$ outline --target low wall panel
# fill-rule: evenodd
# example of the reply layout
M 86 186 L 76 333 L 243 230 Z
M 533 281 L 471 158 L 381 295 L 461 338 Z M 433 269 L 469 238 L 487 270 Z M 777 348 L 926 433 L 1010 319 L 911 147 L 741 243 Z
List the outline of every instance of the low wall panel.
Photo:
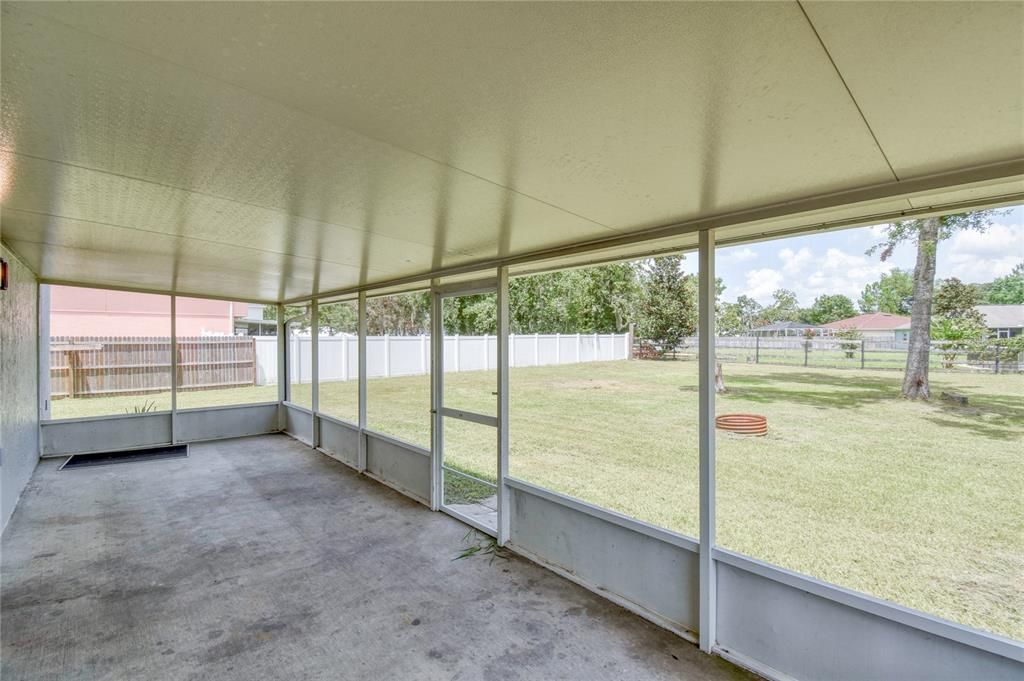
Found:
M 272 433 L 278 431 L 278 403 L 271 404 L 239 405 L 179 411 L 177 415 L 176 438 L 179 442 L 210 440 Z
M 116 415 L 83 419 L 48 421 L 41 423 L 42 446 L 42 456 L 57 456 L 81 453 L 111 451 L 169 444 L 171 440 L 171 412 Z
M 694 551 L 551 500 L 527 490 L 522 482 L 516 481 L 511 493 L 511 543 L 513 547 L 569 573 L 591 588 L 620 597 L 657 621 L 677 629 L 696 631 L 698 624 L 698 555 Z
M 357 467 L 359 460 L 359 431 L 356 426 L 342 423 L 328 418 L 318 417 L 320 432 L 320 448 L 333 457 L 353 467 Z
M 313 416 L 311 412 L 297 407 L 293 405 L 285 404 L 285 432 L 306 444 L 311 444 Z
M 808 591 L 820 585 L 836 593 L 841 590 L 788 572 L 794 583 L 790 585 L 736 565 L 717 560 L 717 640 L 723 653 L 770 676 L 803 680 L 860 681 L 867 679 L 917 679 L 933 681 L 963 681 L 969 679 L 996 681 L 1024 678 L 1024 647 L 1009 641 L 936 620 L 936 630 L 944 628 L 983 640 L 970 645 L 890 619 L 906 610 L 885 603 L 878 605 L 880 611 L 891 610 L 887 618 Z M 786 572 L 772 566 L 761 566 L 761 571 L 787 576 Z M 853 596 L 869 607 L 879 601 L 858 595 Z M 980 647 L 977 643 L 1000 651 L 1001 655 Z M 801 580 L 809 585 L 804 589 L 798 588 Z
M 429 504 L 431 483 L 431 461 L 429 452 L 382 435 L 365 432 L 367 452 L 367 473 L 425 504 Z

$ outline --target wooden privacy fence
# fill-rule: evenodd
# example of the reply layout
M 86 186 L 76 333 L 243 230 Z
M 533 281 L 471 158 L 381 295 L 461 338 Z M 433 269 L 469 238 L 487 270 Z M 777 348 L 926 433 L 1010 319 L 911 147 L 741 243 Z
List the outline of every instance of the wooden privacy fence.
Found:
M 171 337 L 50 337 L 51 398 L 123 395 L 152 393 L 171 390 Z M 198 337 L 178 337 L 177 342 L 177 384 L 181 390 L 198 390 L 255 385 L 257 375 L 254 337 L 234 336 L 202 336 Z

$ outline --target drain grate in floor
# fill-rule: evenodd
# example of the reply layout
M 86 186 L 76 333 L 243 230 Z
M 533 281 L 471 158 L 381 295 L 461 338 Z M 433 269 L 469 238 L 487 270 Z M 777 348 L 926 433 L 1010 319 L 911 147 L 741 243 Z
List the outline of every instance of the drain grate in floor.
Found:
M 115 464 L 178 458 L 184 458 L 188 456 L 188 445 L 177 445 L 140 449 L 71 455 L 59 469 L 79 468 Z

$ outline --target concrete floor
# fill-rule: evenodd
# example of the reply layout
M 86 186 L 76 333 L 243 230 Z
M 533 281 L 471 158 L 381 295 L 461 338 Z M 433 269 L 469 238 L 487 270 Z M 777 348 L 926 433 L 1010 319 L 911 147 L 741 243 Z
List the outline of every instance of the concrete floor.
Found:
M 442 514 L 437 514 L 285 436 L 276 435 L 192 445 L 190 458 L 58 472 L 59 461 L 42 461 L 2 539 L 2 679 L 24 679 L 239 679 L 611 679 L 748 679 L 753 677 L 522 558 L 452 560 L 465 545 L 466 526 Z

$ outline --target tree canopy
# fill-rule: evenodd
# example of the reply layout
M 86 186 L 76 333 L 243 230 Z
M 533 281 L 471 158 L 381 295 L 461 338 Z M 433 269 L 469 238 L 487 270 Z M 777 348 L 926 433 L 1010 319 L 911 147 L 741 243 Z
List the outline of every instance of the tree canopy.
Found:
M 1014 267 L 1010 274 L 996 279 L 988 285 L 984 291 L 984 298 L 981 302 L 989 304 L 1024 304 L 1024 261 Z
M 817 297 L 811 307 L 803 316 L 806 322 L 815 325 L 821 325 L 840 320 L 847 319 L 856 315 L 856 311 L 852 300 L 844 295 L 822 295 Z
M 879 280 L 868 285 L 864 288 L 857 305 L 862 313 L 870 313 L 879 312 L 905 315 L 910 313 L 913 293 L 913 277 L 911 273 L 897 268 L 888 273 L 883 274 Z

